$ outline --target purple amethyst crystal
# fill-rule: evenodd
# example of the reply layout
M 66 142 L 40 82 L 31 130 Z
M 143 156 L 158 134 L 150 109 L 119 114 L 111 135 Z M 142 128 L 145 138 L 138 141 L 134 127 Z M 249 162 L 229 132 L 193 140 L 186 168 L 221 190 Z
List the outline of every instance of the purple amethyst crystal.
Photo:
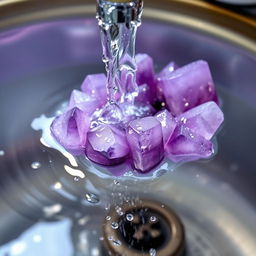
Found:
M 156 83 L 154 72 L 154 67 L 152 58 L 149 55 L 145 54 L 137 54 L 136 57 L 137 70 L 136 75 L 136 81 L 139 86 L 142 85 L 146 84 L 149 86 L 149 90 L 152 98 L 154 99 L 152 100 L 156 99 L 157 88 Z
M 174 131 L 177 124 L 174 118 L 169 111 L 165 109 L 159 112 L 155 115 L 156 118 L 161 124 L 163 136 L 163 138 L 164 146 L 168 141 L 169 139 L 172 135 Z
M 96 163 L 109 166 L 121 163 L 125 160 L 129 153 L 129 148 L 126 139 L 125 132 L 112 125 L 108 125 L 102 124 L 97 127 L 88 133 L 87 137 L 87 141 L 85 153 L 89 159 Z
M 130 147 L 134 165 L 136 169 L 140 170 L 140 171 L 144 172 L 149 170 L 158 164 L 162 159 L 164 155 L 163 140 L 162 130 L 160 122 L 154 117 L 146 117 L 144 118 L 135 120 L 130 123 L 127 130 L 127 139 Z
M 76 107 L 83 111 L 90 116 L 96 109 L 100 107 L 99 100 L 96 99 L 96 98 L 89 95 L 85 93 L 78 90 L 73 90 L 71 94 L 69 104 L 69 108 L 73 108 Z
M 102 106 L 107 103 L 107 89 L 106 85 L 107 83 L 107 79 L 105 74 L 101 73 L 102 74 L 97 74 L 87 75 L 81 86 L 81 90 L 87 94 L 99 100 L 99 105 Z
M 196 106 L 209 101 L 213 101 L 217 102 L 217 98 L 214 85 L 209 67 L 206 61 L 200 60 L 177 69 L 170 73 L 169 77 L 164 77 L 158 81 L 158 85 L 160 86 L 165 98 L 167 104 L 172 114 L 176 116 Z
M 138 89 L 138 95 L 135 99 L 135 103 L 140 102 L 138 103 L 149 104 L 153 103 L 154 99 L 154 95 L 152 95 L 149 85 L 145 84 L 141 85 L 140 85 Z
M 200 105 L 194 108 L 193 108 L 182 114 L 177 117 L 177 120 L 185 126 L 189 128 L 192 132 L 198 134 L 208 140 L 210 140 L 224 120 L 224 116 L 222 111 L 221 110 L 215 102 L 211 101 Z
M 171 62 L 163 68 L 161 72 L 158 74 L 157 79 L 162 79 L 167 77 L 168 78 L 171 72 L 172 72 L 178 68 L 178 65 L 174 62 L 173 61 Z
M 152 58 L 149 55 L 145 54 L 137 54 L 135 58 L 136 58 L 137 69 L 136 76 L 136 80 L 138 85 L 147 84 L 150 86 L 154 83 L 154 67 Z
M 181 125 L 178 125 L 175 130 L 171 138 L 168 142 L 165 148 L 166 156 L 174 162 L 179 162 L 183 161 L 184 162 L 197 160 L 203 158 L 207 158 L 211 156 L 213 152 L 213 147 L 212 142 L 207 140 L 203 137 L 194 133 L 188 128 Z
M 87 133 L 89 129 L 90 123 L 90 119 L 83 111 L 76 107 L 67 111 L 61 115 L 55 118 L 51 125 L 51 132 L 54 137 L 58 142 L 60 144 L 68 151 L 75 155 L 79 155 L 83 152 L 86 143 Z

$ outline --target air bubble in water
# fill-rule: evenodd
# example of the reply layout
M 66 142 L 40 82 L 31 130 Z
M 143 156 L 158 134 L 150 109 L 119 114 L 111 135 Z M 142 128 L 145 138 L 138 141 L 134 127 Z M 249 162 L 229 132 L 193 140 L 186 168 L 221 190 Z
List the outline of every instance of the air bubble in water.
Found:
M 35 169 L 39 169 L 41 167 L 41 163 L 39 162 L 34 162 L 31 164 L 31 168 Z
M 156 222 L 157 220 L 158 219 L 154 216 L 151 216 L 150 219 L 151 222 Z
M 125 213 L 123 212 L 121 207 L 120 206 L 116 206 L 115 209 L 118 215 L 121 216 Z
M 5 154 L 6 153 L 2 150 L 0 150 L 0 156 L 4 156 Z
M 85 197 L 86 199 L 89 203 L 94 203 L 92 204 L 97 203 L 99 202 L 99 199 L 97 195 L 90 193 L 86 193 Z
M 156 256 L 156 250 L 152 248 L 149 250 L 149 255 L 152 256 Z
M 126 217 L 127 221 L 133 221 L 134 217 L 132 214 L 127 214 Z
M 113 222 L 111 225 L 112 228 L 114 229 L 118 229 L 119 226 L 117 222 Z

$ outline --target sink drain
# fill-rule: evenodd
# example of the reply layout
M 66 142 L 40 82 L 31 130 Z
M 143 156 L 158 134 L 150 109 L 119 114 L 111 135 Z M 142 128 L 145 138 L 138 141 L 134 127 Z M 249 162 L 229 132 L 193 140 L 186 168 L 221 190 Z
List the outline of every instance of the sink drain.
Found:
M 144 200 L 140 200 L 137 202 L 130 202 L 126 203 L 121 206 L 112 207 L 109 212 L 103 225 L 103 242 L 104 250 L 106 255 L 138 256 L 144 255 L 156 256 L 180 256 L 184 255 L 185 247 L 185 238 L 183 226 L 177 215 L 169 208 L 153 201 Z

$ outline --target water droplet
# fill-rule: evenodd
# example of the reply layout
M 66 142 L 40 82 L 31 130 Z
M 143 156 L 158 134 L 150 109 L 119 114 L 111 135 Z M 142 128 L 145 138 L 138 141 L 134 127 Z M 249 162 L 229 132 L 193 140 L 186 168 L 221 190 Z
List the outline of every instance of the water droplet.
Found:
M 0 156 L 4 156 L 5 154 L 6 153 L 2 150 L 0 150 Z
M 54 187 L 54 189 L 58 190 L 62 188 L 62 184 L 60 182 L 56 182 L 53 187 Z
M 106 216 L 106 220 L 109 220 L 107 221 L 111 220 L 111 216 Z
M 110 204 L 108 202 L 105 206 L 105 210 L 108 211 L 110 208 Z
M 116 213 L 120 216 L 121 216 L 125 213 L 121 210 L 123 209 L 119 206 L 117 206 L 115 207 Z
M 120 182 L 118 180 L 114 180 L 114 184 L 116 185 L 120 185 Z
M 104 240 L 104 237 L 100 236 L 102 237 L 99 237 L 99 240 L 102 241 Z
M 74 181 L 77 182 L 79 181 L 79 177 L 74 177 Z
M 97 195 L 90 193 L 86 193 L 85 197 L 86 199 L 89 203 L 93 203 L 94 204 L 99 202 L 99 199 Z
M 41 167 L 41 163 L 39 162 L 34 162 L 31 164 L 31 168 L 35 169 L 39 169 Z
M 149 255 L 152 256 L 156 256 L 156 250 L 152 248 L 149 250 Z
M 150 222 L 156 222 L 157 220 L 158 219 L 154 216 L 151 216 L 150 218 Z
M 110 235 L 108 238 L 109 241 L 112 241 L 113 239 L 112 235 L 111 237 Z
M 60 212 L 61 212 L 62 208 L 63 208 L 61 204 L 53 204 L 55 205 L 47 206 L 43 207 L 43 211 L 46 217 L 51 217 L 56 214 Z
M 117 222 L 113 222 L 111 225 L 112 228 L 114 229 L 118 229 L 119 226 Z
M 127 221 L 133 221 L 134 217 L 132 214 L 127 214 L 126 217 Z
M 121 244 L 122 244 L 120 240 L 113 240 L 113 244 L 116 246 L 121 246 Z

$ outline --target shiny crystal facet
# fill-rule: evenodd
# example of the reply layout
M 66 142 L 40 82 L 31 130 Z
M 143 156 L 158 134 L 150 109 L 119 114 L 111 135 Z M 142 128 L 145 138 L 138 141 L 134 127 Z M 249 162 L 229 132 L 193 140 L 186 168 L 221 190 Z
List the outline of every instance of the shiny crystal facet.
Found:
M 191 109 L 177 117 L 177 120 L 184 125 L 184 126 L 189 128 L 192 132 L 197 134 L 203 137 L 208 140 L 210 140 L 224 120 L 224 116 L 223 113 L 216 103 L 211 101 L 200 105 L 192 109 Z
M 136 75 L 136 79 L 137 83 L 140 87 L 140 85 L 146 84 L 149 86 L 149 90 L 152 98 L 155 99 L 156 99 L 157 88 L 156 87 L 156 82 L 154 72 L 154 66 L 152 58 L 149 55 L 145 54 L 137 54 L 136 57 L 137 70 Z
M 99 105 L 103 105 L 106 104 L 107 100 L 107 88 L 106 83 L 107 85 L 107 79 L 105 74 L 101 73 L 99 74 L 97 74 L 87 75 L 81 86 L 81 90 L 87 94 L 99 100 Z
M 89 128 L 90 124 L 90 118 L 80 109 L 75 107 L 67 111 L 61 115 L 55 118 L 51 125 L 51 132 L 55 139 L 67 150 L 76 155 L 82 153 L 84 149 Z
M 94 97 L 78 90 L 73 90 L 71 94 L 69 104 L 69 108 L 72 108 L 76 107 L 80 109 L 89 115 L 91 115 L 96 109 L 100 107 L 99 100 L 98 100 Z
M 135 58 L 136 58 L 137 69 L 136 76 L 136 80 L 138 85 L 147 84 L 151 86 L 151 85 L 154 81 L 154 71 L 153 60 L 149 55 L 145 54 L 137 54 Z
M 190 129 L 183 126 L 177 126 L 171 138 L 166 145 L 165 150 L 167 157 L 171 159 L 174 162 L 179 162 L 183 161 L 184 162 L 196 160 L 203 158 L 207 158 L 211 156 L 213 152 L 213 146 L 212 142 L 207 140 L 203 137 L 197 134 L 193 133 Z
M 134 165 L 136 169 L 144 172 L 149 170 L 158 164 L 162 159 L 164 155 L 163 141 L 162 130 L 160 122 L 154 117 L 146 117 L 144 118 L 135 120 L 130 123 L 127 130 L 127 139 L 130 147 Z
M 162 69 L 160 73 L 159 73 L 157 77 L 158 79 L 162 79 L 167 77 L 168 78 L 171 72 L 172 72 L 178 68 L 178 65 L 174 62 L 173 61 L 171 62 Z
M 156 119 L 160 122 L 162 127 L 163 139 L 164 145 L 166 144 L 169 139 L 172 135 L 177 124 L 174 118 L 169 111 L 165 109 L 159 112 L 155 115 Z
M 88 138 L 86 148 L 86 154 L 89 159 L 99 164 L 106 165 L 113 165 L 118 164 L 125 160 L 125 159 L 129 153 L 129 148 L 126 139 L 125 132 L 112 125 L 108 125 L 102 124 L 97 127 L 93 130 L 88 133 Z
M 217 98 L 214 85 L 209 67 L 207 62 L 200 60 L 177 69 L 175 71 L 171 72 L 169 76 L 158 81 L 158 84 L 161 88 L 165 98 L 167 104 L 172 114 L 176 116 L 196 106 L 209 101 L 213 101 L 217 102 Z

